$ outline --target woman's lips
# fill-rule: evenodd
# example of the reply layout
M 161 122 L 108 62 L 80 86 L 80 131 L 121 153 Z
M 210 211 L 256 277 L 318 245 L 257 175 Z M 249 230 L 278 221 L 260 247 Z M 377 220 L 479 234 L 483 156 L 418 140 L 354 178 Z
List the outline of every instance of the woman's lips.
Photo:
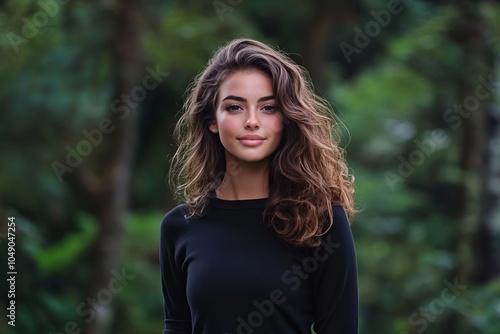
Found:
M 248 134 L 238 138 L 242 145 L 246 146 L 253 147 L 260 145 L 264 140 L 265 138 L 257 134 Z
M 246 146 L 253 147 L 260 145 L 262 142 L 263 144 L 264 139 L 253 139 L 241 138 L 243 139 L 238 139 L 242 145 Z

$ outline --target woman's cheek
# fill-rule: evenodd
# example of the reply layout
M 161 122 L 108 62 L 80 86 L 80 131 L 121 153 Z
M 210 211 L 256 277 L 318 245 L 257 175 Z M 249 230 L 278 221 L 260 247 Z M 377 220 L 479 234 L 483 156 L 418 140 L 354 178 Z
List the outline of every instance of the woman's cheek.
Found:
M 281 115 L 276 115 L 278 116 L 274 119 L 273 128 L 274 128 L 276 132 L 282 132 L 282 131 L 284 127 L 283 120 Z

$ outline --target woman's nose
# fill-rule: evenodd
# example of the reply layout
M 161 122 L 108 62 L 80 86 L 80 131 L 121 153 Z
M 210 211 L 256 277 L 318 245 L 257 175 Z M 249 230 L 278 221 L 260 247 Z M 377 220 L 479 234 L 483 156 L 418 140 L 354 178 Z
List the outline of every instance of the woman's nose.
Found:
M 258 129 L 260 126 L 257 118 L 255 114 L 256 113 L 251 113 L 250 112 L 249 117 L 245 124 L 245 129 L 252 130 Z

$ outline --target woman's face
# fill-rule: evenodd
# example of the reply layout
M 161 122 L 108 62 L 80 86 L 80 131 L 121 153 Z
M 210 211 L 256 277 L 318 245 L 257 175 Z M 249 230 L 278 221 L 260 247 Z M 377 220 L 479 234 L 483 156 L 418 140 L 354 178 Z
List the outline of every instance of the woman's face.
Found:
M 223 81 L 218 90 L 215 112 L 215 122 L 210 125 L 210 130 L 214 133 L 218 133 L 226 152 L 226 161 L 257 162 L 267 159 L 277 148 L 281 139 L 283 126 L 282 113 L 278 108 L 277 101 L 274 95 L 271 78 L 259 70 L 241 70 L 230 75 Z

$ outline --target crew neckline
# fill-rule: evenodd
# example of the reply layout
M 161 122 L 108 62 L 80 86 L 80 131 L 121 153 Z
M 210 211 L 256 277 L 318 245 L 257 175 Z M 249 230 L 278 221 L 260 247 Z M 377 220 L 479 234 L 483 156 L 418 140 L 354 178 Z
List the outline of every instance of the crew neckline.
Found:
M 213 207 L 225 209 L 235 209 L 258 208 L 262 208 L 267 203 L 268 197 L 264 198 L 248 199 L 235 200 L 231 200 L 223 199 L 215 197 L 214 193 L 211 194 L 213 195 L 209 197 L 210 203 Z

